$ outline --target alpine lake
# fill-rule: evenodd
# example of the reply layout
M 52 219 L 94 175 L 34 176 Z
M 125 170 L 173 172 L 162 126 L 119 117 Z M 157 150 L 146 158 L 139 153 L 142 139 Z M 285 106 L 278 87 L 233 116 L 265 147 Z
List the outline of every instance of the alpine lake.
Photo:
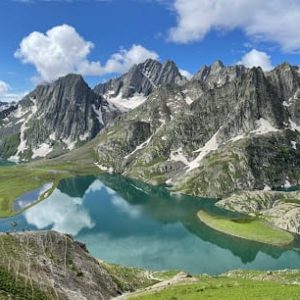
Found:
M 234 269 L 248 269 L 267 270 L 291 268 L 300 268 L 300 239 L 296 238 L 291 246 L 284 248 L 276 247 L 236 238 L 213 230 L 202 223 L 197 217 L 197 213 L 200 209 L 210 213 L 230 216 L 234 214 L 214 206 L 216 199 L 200 198 L 171 193 L 163 186 L 153 186 L 117 175 L 102 174 L 98 176 L 90 176 L 78 177 L 62 180 L 56 189 L 44 201 L 34 204 L 29 201 L 41 192 L 36 190 L 18 198 L 15 203 L 15 209 L 26 208 L 14 217 L 0 219 L 0 228 L 1 232 L 32 230 L 54 230 L 73 235 L 75 239 L 85 243 L 90 253 L 95 257 L 108 262 L 153 270 L 181 270 L 195 274 L 205 273 L 210 274 L 219 274 Z M 40 189 L 45 190 L 45 186 Z

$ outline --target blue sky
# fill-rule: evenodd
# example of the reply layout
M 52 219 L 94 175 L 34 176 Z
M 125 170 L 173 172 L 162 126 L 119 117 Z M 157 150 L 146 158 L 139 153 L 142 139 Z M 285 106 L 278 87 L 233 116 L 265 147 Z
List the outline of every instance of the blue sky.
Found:
M 174 60 L 181 69 L 194 73 L 204 64 L 210 64 L 218 58 L 229 65 L 241 62 L 249 66 L 260 65 L 267 70 L 284 61 L 300 65 L 300 35 L 297 30 L 300 26 L 300 0 L 270 0 L 267 5 L 261 1 L 227 0 L 83 0 L 1 0 L 0 5 L 0 99 L 14 98 L 25 91 L 31 90 L 39 82 L 50 81 L 69 72 L 81 72 L 91 86 L 128 70 L 132 64 L 140 62 L 148 57 L 156 58 L 162 61 L 169 59 Z

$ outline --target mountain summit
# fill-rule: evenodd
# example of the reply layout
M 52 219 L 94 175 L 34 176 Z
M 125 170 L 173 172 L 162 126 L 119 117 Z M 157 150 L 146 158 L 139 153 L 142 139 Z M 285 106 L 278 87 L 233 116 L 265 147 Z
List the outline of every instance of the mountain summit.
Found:
M 171 61 L 167 61 L 162 64 L 154 59 L 147 59 L 145 62 L 134 66 L 125 74 L 118 78 L 110 80 L 106 83 L 97 85 L 93 90 L 99 95 L 103 95 L 107 100 L 109 102 L 113 103 L 117 106 L 124 109 L 133 108 L 144 102 L 149 95 L 160 86 L 181 84 L 187 82 L 186 78 L 181 75 L 175 63 Z
M 104 127 L 109 120 L 117 114 L 117 110 L 112 109 L 104 99 L 92 91 L 80 75 L 71 74 L 60 78 L 51 84 L 39 85 L 36 89 L 21 100 L 14 112 L 4 116 L 0 130 L 0 156 L 14 160 L 31 159 L 31 158 L 44 157 L 52 152 L 54 155 L 58 155 L 67 150 L 73 149 L 78 143 L 87 141 L 95 137 L 98 132 Z
M 240 190 L 260 190 L 298 184 L 300 171 L 300 113 L 300 67 L 283 64 L 265 74 L 261 68 L 248 69 L 243 66 L 234 66 L 226 67 L 219 61 L 210 66 L 205 66 L 189 81 L 183 85 L 161 87 L 153 92 L 145 103 L 119 118 L 113 127 L 109 128 L 105 134 L 97 136 L 98 150 L 98 164 L 102 169 L 113 168 L 115 172 L 154 183 L 169 183 L 176 191 L 199 196 L 222 196 Z

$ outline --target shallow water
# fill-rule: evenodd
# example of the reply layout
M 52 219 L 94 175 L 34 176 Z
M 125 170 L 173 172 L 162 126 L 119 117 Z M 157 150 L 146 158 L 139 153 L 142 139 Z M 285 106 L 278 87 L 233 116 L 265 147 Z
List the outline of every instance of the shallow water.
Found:
M 16 199 L 14 203 L 14 211 L 18 212 L 32 205 L 39 200 L 42 195 L 48 191 L 53 187 L 53 183 L 47 183 L 42 186 L 36 189 L 25 193 Z
M 215 200 L 176 195 L 172 195 L 164 187 L 153 187 L 140 182 L 113 175 L 103 175 L 96 177 L 78 177 L 62 181 L 50 197 L 27 210 L 19 216 L 0 220 L 0 231 L 21 230 L 37 230 L 51 229 L 72 234 L 77 239 L 86 243 L 91 254 L 109 262 L 157 270 L 178 269 L 194 273 L 201 273 L 218 274 L 228 270 L 240 268 L 247 269 L 261 269 L 265 270 L 289 268 L 300 268 L 300 253 L 298 240 L 290 249 L 268 246 L 231 237 L 212 230 L 199 221 L 196 216 L 196 212 L 200 209 L 221 214 L 232 214 L 213 206 Z

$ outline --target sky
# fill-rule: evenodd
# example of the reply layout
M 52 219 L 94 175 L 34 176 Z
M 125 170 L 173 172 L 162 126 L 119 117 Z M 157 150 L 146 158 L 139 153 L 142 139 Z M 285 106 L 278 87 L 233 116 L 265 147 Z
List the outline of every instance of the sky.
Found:
M 300 0 L 295 0 L 170 0 L 0 0 L 0 101 L 18 100 L 38 84 L 52 81 L 69 73 L 81 73 L 91 87 L 125 72 L 136 63 L 141 63 L 149 57 L 161 61 L 174 60 L 184 76 L 190 77 L 204 65 L 210 65 L 216 60 L 221 60 L 225 65 L 244 64 L 249 67 L 260 66 L 267 71 L 286 61 L 295 65 L 300 65 Z

